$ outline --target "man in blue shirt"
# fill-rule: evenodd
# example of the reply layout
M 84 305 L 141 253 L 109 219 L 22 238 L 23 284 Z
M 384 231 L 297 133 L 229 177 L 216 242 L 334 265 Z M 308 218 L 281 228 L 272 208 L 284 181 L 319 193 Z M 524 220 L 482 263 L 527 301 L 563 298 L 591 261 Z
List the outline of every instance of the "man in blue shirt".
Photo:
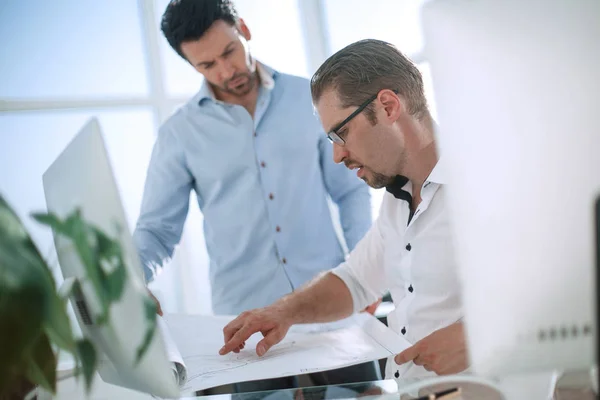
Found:
M 343 166 L 332 163 L 331 147 L 314 113 L 308 80 L 277 72 L 253 59 L 248 49 L 250 31 L 229 0 L 176 0 L 169 4 L 162 18 L 161 28 L 170 45 L 205 78 L 201 91 L 161 126 L 149 166 L 140 216 L 133 236 L 144 266 L 147 281 L 152 280 L 155 269 L 171 256 L 180 239 L 189 204 L 190 191 L 195 190 L 204 218 L 204 233 L 209 256 L 213 311 L 217 314 L 238 314 L 246 310 L 266 306 L 304 284 L 322 271 L 331 269 L 344 260 L 344 251 L 336 235 L 327 201 L 328 194 L 339 207 L 342 226 L 347 247 L 351 250 L 371 226 L 369 188 Z M 318 384 L 338 383 L 379 379 L 379 371 L 372 363 L 321 375 Z M 288 387 L 295 383 L 287 378 L 271 381 L 238 385 L 239 390 L 266 390 Z

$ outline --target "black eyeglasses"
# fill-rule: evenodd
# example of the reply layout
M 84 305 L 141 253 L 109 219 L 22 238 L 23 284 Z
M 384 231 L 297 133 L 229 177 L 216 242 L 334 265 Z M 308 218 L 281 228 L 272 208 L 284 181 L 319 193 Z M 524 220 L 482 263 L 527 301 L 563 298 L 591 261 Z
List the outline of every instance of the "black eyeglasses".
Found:
M 338 131 L 345 125 L 349 122 L 357 115 L 365 109 L 370 103 L 376 99 L 379 93 L 379 92 L 369 98 L 363 103 L 353 112 L 344 120 L 336 126 L 329 132 L 327 134 L 328 139 L 333 143 L 340 145 L 345 145 L 345 140 L 339 136 Z M 399 90 L 392 90 L 397 96 Z
M 334 127 L 331 131 L 327 133 L 327 136 L 330 141 L 339 145 L 345 145 L 345 140 L 339 136 L 337 132 L 345 125 L 353 119 L 357 115 L 361 112 L 373 101 L 378 97 L 378 93 L 369 98 L 363 103 L 343 121 Z

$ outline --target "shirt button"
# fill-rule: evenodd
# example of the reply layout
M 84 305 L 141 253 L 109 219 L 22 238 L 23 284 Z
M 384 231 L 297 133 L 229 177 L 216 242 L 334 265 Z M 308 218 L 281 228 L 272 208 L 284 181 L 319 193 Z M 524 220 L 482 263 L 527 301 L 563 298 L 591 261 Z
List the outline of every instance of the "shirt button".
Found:
M 408 289 L 409 292 L 412 293 L 413 293 L 414 290 L 411 284 Z
M 406 333 L 406 329 L 404 326 L 401 331 L 401 332 L 404 336 Z
M 406 248 L 407 251 L 411 251 L 412 247 L 410 243 L 408 243 L 405 248 Z
M 262 168 L 265 168 L 266 166 L 266 164 L 263 160 L 260 164 Z
M 257 133 L 256 130 L 254 133 L 254 137 L 257 137 Z
M 270 193 L 269 195 L 269 199 L 272 200 L 274 199 L 274 197 L 273 193 Z
M 281 230 L 281 229 L 278 225 L 276 228 L 276 232 L 280 232 Z
M 287 262 L 286 258 L 282 258 L 282 263 L 284 264 L 288 263 Z

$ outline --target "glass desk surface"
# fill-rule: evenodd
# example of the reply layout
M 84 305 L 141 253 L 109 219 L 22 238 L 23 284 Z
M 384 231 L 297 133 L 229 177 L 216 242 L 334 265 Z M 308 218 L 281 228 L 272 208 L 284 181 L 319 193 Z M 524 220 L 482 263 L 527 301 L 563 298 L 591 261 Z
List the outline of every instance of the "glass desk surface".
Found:
M 181 397 L 182 400 L 202 399 L 203 400 L 253 400 L 264 399 L 314 400 L 358 398 L 366 398 L 371 396 L 394 395 L 397 399 L 398 387 L 394 380 L 383 380 L 377 381 L 336 385 L 306 387 L 254 392 L 223 394 L 215 394 Z
M 382 399 L 408 400 L 453 388 L 461 387 L 461 395 L 451 398 L 455 400 L 468 399 L 504 400 L 504 395 L 488 387 L 478 384 L 460 382 L 439 384 L 434 386 L 426 386 L 417 393 L 404 393 L 400 390 L 395 380 L 380 380 L 368 382 L 322 386 L 316 386 L 257 392 L 222 394 L 190 396 L 180 398 L 187 400 L 260 400 L 266 399 L 271 400 L 331 400 L 355 398 L 366 399 Z M 400 384 L 410 385 L 418 380 L 408 380 Z

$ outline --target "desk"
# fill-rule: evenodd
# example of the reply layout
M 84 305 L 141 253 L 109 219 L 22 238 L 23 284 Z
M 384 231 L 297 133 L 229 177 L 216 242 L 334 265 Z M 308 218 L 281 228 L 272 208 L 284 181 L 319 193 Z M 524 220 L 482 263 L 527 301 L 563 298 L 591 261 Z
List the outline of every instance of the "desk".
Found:
M 276 391 L 198 396 L 187 394 L 181 400 L 286 400 L 333 400 L 349 398 L 409 400 L 413 397 L 405 394 L 399 397 L 398 386 L 394 380 L 382 380 L 372 382 L 281 390 Z M 82 382 L 71 377 L 58 383 L 58 394 L 54 398 L 41 395 L 38 400 L 79 400 L 83 399 L 96 400 L 148 400 L 157 399 L 151 396 L 105 383 L 96 375 L 94 386 L 89 397 L 85 396 Z M 532 375 L 515 377 L 505 380 L 501 386 L 506 389 L 505 393 L 509 394 L 508 400 L 518 400 L 522 399 L 533 400 L 546 400 L 548 378 L 547 374 Z M 558 380 L 558 388 L 554 396 L 554 400 L 591 400 L 597 398 L 592 390 L 588 372 L 583 371 L 570 373 Z M 462 388 L 464 394 L 456 400 L 482 400 L 504 400 L 503 396 L 494 390 L 478 385 L 461 383 L 453 385 L 447 384 L 425 389 L 420 394 L 427 394 L 431 392 L 458 385 Z M 413 382 L 406 381 L 407 385 Z

